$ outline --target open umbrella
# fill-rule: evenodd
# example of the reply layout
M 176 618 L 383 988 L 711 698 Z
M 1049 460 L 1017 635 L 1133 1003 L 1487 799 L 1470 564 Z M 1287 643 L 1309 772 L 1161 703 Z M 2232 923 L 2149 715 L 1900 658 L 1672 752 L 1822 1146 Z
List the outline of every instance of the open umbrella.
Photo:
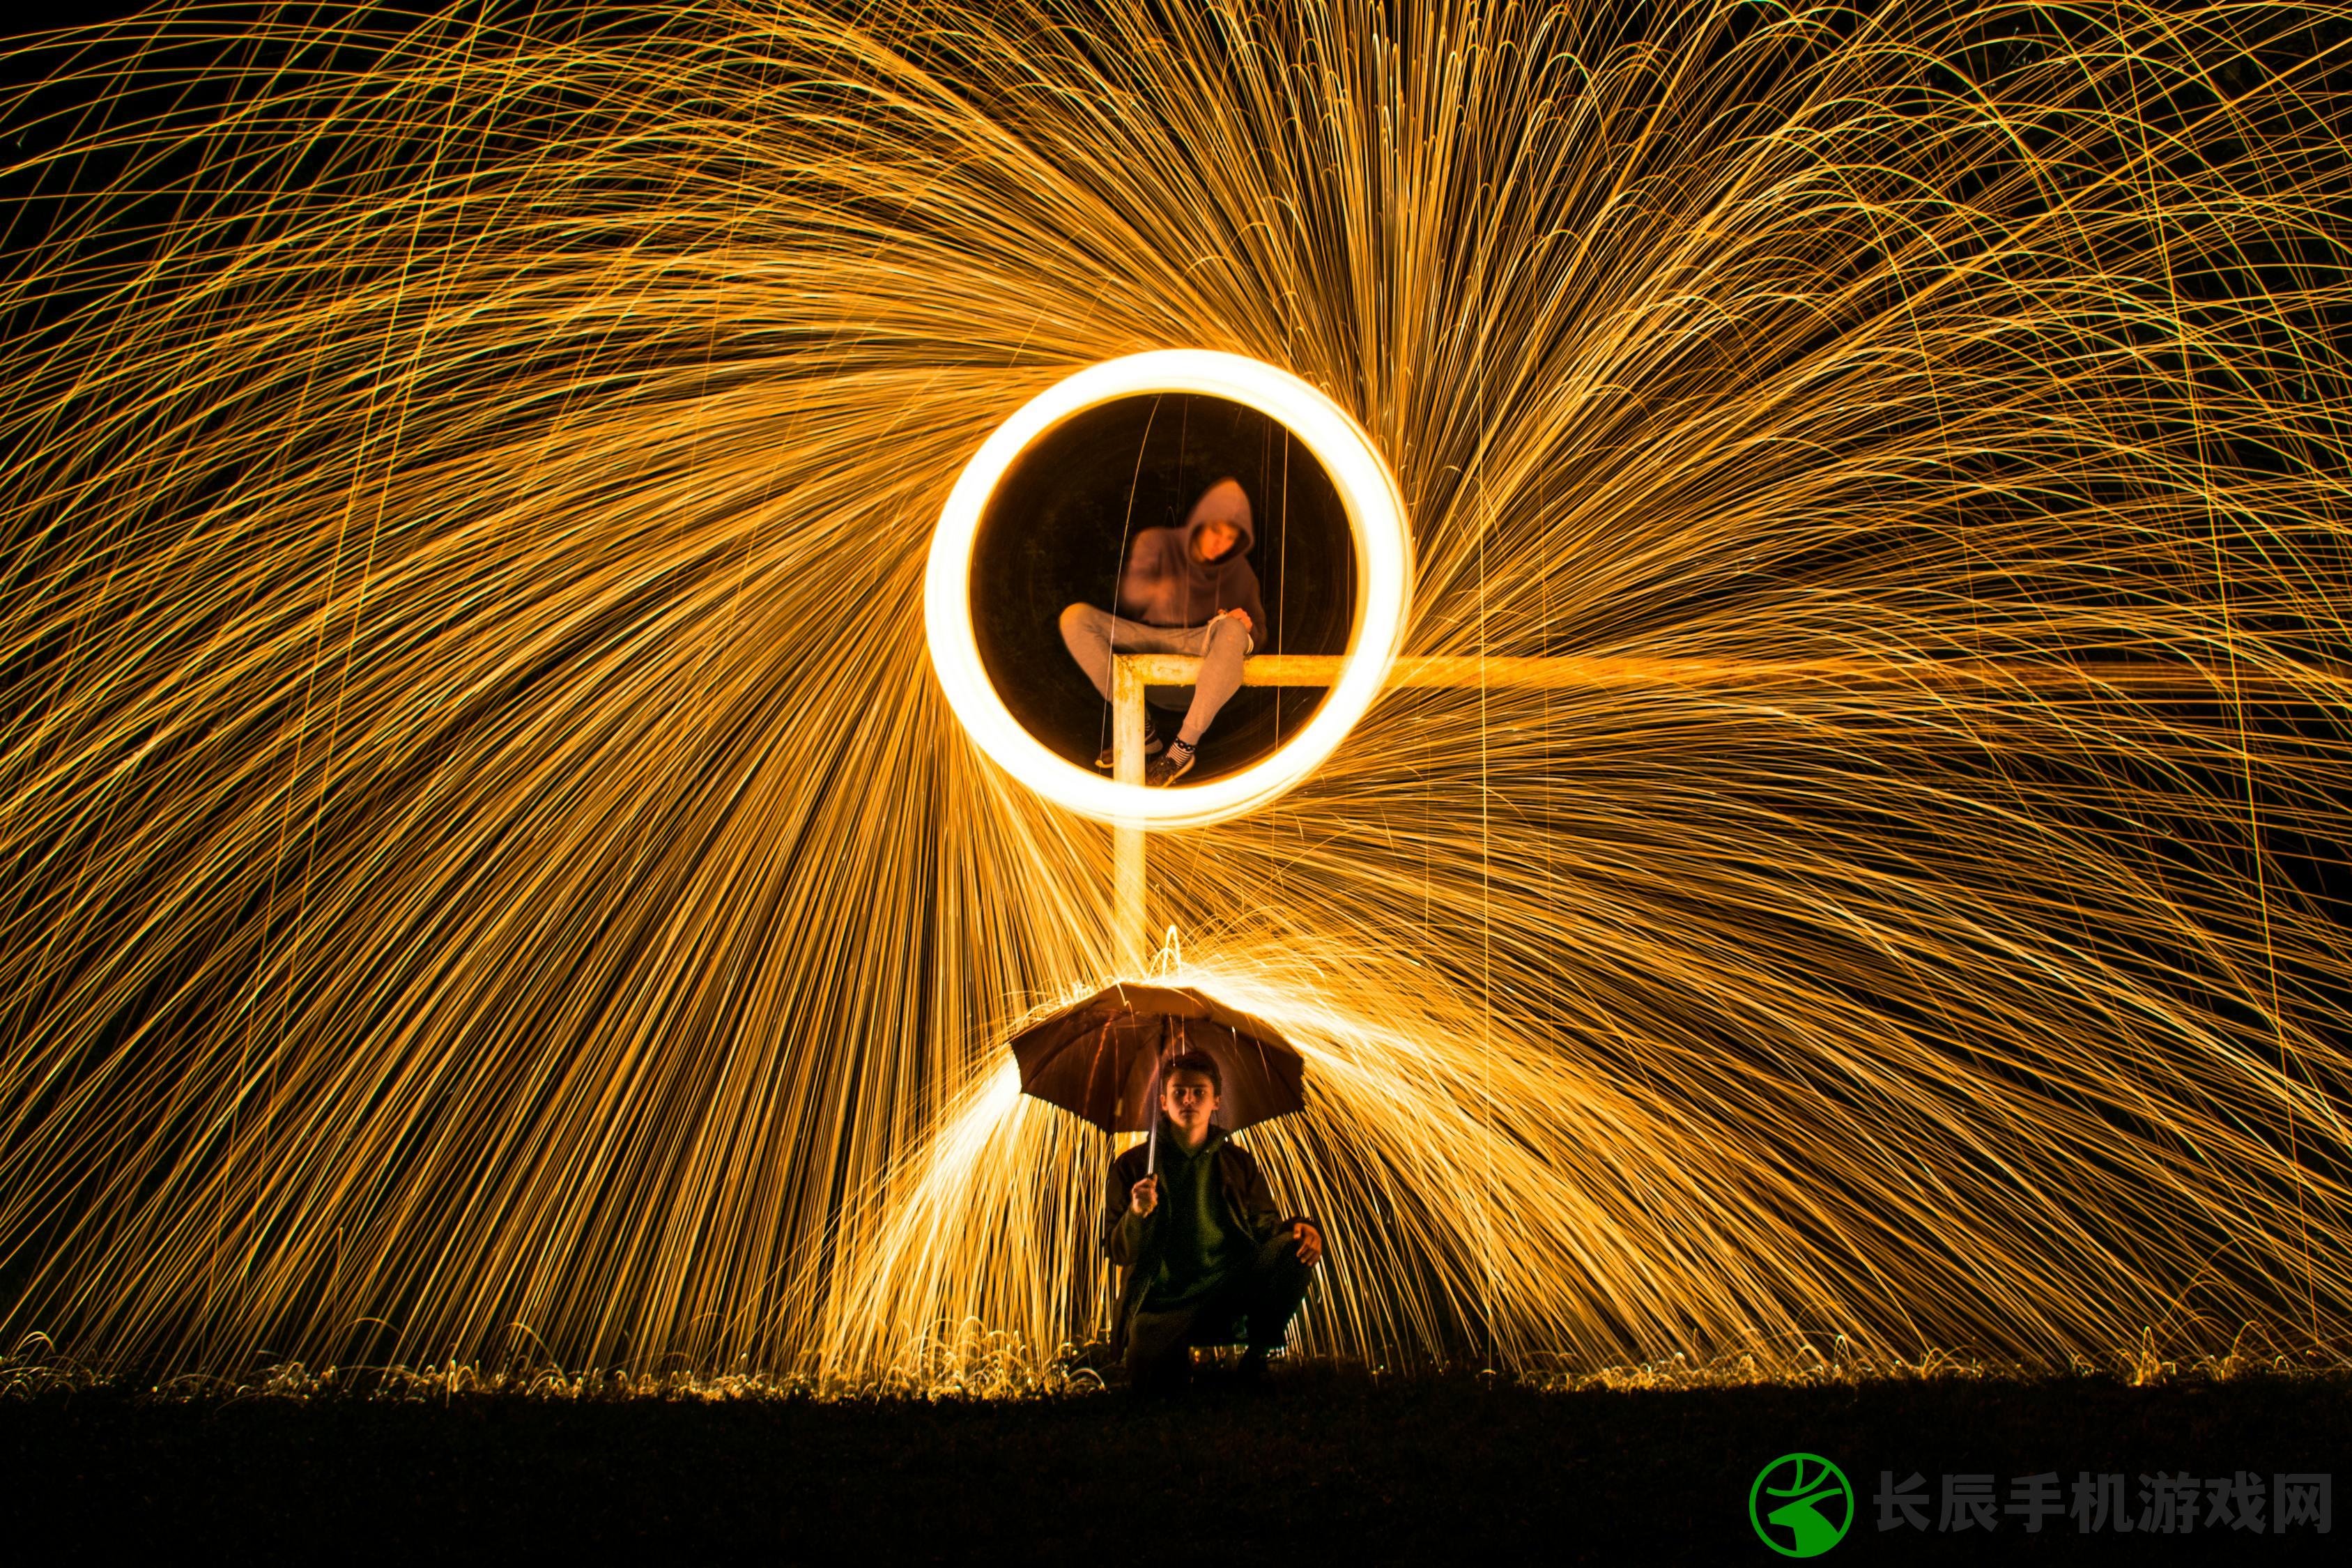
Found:
M 1157 1131 L 1158 1074 L 1163 1057 L 1189 1048 L 1204 1051 L 1218 1063 L 1223 1081 L 1217 1121 L 1230 1132 L 1303 1108 L 1303 1063 L 1297 1051 L 1272 1026 L 1189 988 L 1117 984 L 1030 1026 L 1011 1042 L 1024 1092 L 1075 1113 L 1107 1131 Z

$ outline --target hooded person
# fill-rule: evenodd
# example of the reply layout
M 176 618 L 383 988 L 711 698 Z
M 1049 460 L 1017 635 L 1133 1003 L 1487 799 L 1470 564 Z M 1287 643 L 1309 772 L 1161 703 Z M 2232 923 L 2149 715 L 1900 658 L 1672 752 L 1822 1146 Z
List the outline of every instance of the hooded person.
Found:
M 1166 742 L 1146 722 L 1147 784 L 1168 785 L 1191 769 L 1202 734 L 1242 683 L 1244 658 L 1262 644 L 1267 624 L 1255 575 L 1246 558 L 1255 542 L 1250 501 L 1239 481 L 1228 476 L 1211 485 L 1196 501 L 1182 526 L 1144 529 L 1132 539 L 1119 580 L 1117 614 L 1074 603 L 1059 616 L 1064 643 L 1106 701 L 1111 700 L 1113 655 L 1129 651 L 1197 656 L 1202 663 L 1194 687 L 1170 692 L 1171 700 L 1187 702 L 1176 737 Z M 1112 752 L 1107 747 L 1096 759 L 1098 767 L 1112 766 Z

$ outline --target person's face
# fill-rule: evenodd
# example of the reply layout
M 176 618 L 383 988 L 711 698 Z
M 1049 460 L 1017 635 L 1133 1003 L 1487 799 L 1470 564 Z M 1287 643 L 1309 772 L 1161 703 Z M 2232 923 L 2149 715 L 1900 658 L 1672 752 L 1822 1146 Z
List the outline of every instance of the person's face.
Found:
M 1193 1069 L 1180 1069 L 1169 1076 L 1162 1089 L 1162 1108 L 1170 1121 L 1184 1135 L 1187 1143 L 1197 1143 L 1205 1135 L 1218 1104 L 1216 1089 L 1205 1074 Z
M 1197 528 L 1192 535 L 1192 549 L 1195 558 L 1203 563 L 1214 562 L 1232 552 L 1240 542 L 1240 531 L 1230 522 L 1216 521 L 1205 523 Z

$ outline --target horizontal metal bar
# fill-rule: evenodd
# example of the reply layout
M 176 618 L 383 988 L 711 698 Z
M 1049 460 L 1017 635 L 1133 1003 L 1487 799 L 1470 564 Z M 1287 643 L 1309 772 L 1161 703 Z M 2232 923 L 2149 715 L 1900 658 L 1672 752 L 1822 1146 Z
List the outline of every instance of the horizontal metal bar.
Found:
M 2352 696 L 2352 672 L 2310 665 L 2285 671 L 2208 666 L 2191 662 L 1934 661 L 1830 660 L 1742 663 L 1674 658 L 1444 656 L 1399 658 L 1383 685 L 1396 688 L 1596 689 L 1655 686 L 1749 689 L 1792 687 L 2017 688 L 2021 689 L 2194 692 L 2254 691 Z M 1244 686 L 1327 688 L 1336 683 L 1344 660 L 1338 656 L 1265 655 L 1244 659 Z M 1116 661 L 1149 687 L 1189 686 L 1198 679 L 1199 658 L 1174 654 L 1123 654 Z

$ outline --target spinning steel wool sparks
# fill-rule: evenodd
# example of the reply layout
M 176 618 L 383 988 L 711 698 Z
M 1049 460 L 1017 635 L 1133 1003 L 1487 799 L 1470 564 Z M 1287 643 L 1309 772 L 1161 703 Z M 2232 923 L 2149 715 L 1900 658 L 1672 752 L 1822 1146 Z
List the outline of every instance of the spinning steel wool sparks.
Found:
M 1330 1228 L 1307 1347 L 1386 1362 L 1589 1366 L 1753 1350 L 1769 1373 L 1830 1335 L 1891 1357 L 1950 1348 L 2058 1367 L 2143 1343 L 2339 1344 L 2352 1303 L 2342 1015 L 2352 963 L 2328 888 L 2346 816 L 2347 12 L 2227 5 L 1593 6 L 1074 1 L 835 6 L 788 0 L 547 16 L 523 7 L 345 24 L 174 6 L 16 55 L 11 132 L 0 791 L 0 1234 L 5 1322 L 97 1363 L 234 1373 L 262 1357 L 775 1373 L 838 1386 L 1033 1387 L 1105 1311 L 1093 1230 L 1109 1140 L 1020 1094 L 1003 1044 L 1025 1018 L 1116 977 L 1108 826 L 997 767 L 956 717 L 923 612 L 935 524 L 992 431 L 1085 367 L 1173 349 L 1239 356 L 1328 398 L 1393 477 L 1412 552 L 1396 669 L 1477 679 L 1374 691 L 1312 768 L 1209 811 L 1180 784 L 1152 840 L 1149 926 L 1184 934 L 1162 969 L 1277 1026 L 1307 1057 L 1307 1110 L 1246 1134 L 1279 1191 Z M 1507 661 L 1575 659 L 1598 678 L 1568 687 Z
M 1005 768 L 1058 805 L 1108 820 L 1141 820 L 1171 826 L 1212 823 L 1261 805 L 1328 756 L 1378 694 L 1394 651 L 1408 597 L 1410 542 L 1392 477 L 1352 422 L 1313 389 L 1268 367 L 1235 356 L 1177 352 L 1128 357 L 1083 371 L 1033 400 L 989 438 L 957 480 L 930 550 L 924 606 L 934 669 L 967 730 Z M 1051 754 L 997 700 L 985 674 L 973 620 L 969 563 L 984 509 L 1001 477 L 1033 438 L 1083 408 L 1141 392 L 1202 393 L 1255 407 L 1308 437 L 1307 447 L 1336 477 L 1350 524 L 1360 592 L 1347 655 L 1328 684 L 1333 692 L 1306 728 L 1273 757 L 1209 788 L 1158 793 L 1096 776 Z

